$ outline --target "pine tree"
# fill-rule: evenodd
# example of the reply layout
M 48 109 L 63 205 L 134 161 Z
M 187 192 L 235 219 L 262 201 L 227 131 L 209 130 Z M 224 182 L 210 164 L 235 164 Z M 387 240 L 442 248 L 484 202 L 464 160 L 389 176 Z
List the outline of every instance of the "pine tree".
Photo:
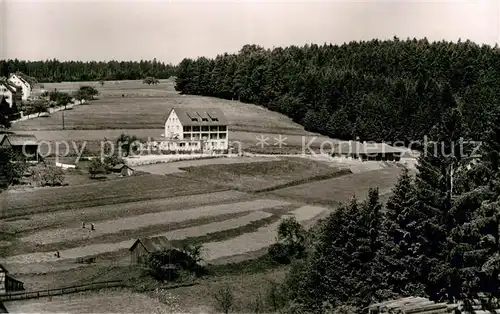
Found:
M 449 243 L 448 235 L 454 227 L 453 206 L 453 180 L 454 170 L 460 167 L 463 161 L 463 144 L 464 128 L 461 114 L 455 107 L 447 112 L 433 129 L 431 136 L 432 142 L 427 142 L 418 161 L 415 188 L 415 210 L 421 214 L 415 222 L 417 233 L 410 236 L 418 238 L 418 254 L 423 256 L 420 273 L 428 275 L 423 279 L 428 295 L 434 300 L 454 300 L 457 296 L 456 285 L 451 284 L 451 279 L 456 277 L 450 263 L 450 253 L 453 249 L 453 243 Z
M 490 297 L 500 297 L 500 288 L 498 278 L 500 271 L 500 236 L 499 232 L 500 226 L 500 207 L 498 202 L 500 194 L 499 177 L 498 167 L 499 163 L 500 131 L 498 124 L 493 124 L 491 131 L 486 134 L 479 158 L 463 172 L 461 183 L 461 195 L 455 199 L 455 219 L 456 226 L 451 233 L 451 238 L 454 242 L 455 246 L 451 253 L 453 266 L 457 277 L 456 284 L 460 289 L 460 299 L 465 300 L 467 305 L 471 299 L 477 298 L 479 293 L 486 293 Z
M 388 269 L 390 272 L 387 277 L 387 283 L 389 287 L 395 294 L 403 296 L 418 295 L 423 295 L 425 289 L 423 285 L 424 280 L 423 275 L 420 271 L 420 266 L 424 257 L 418 254 L 419 245 L 418 232 L 416 222 L 421 220 L 421 213 L 415 209 L 415 191 L 413 179 L 407 168 L 404 168 L 393 190 L 393 194 L 386 203 L 386 219 L 384 220 L 385 244 L 382 250 L 381 258 L 384 260 L 384 269 Z
M 320 312 L 325 303 L 335 307 L 344 304 L 351 304 L 363 306 L 375 301 L 386 299 L 389 295 L 387 288 L 385 275 L 387 271 L 380 273 L 382 260 L 377 257 L 383 245 L 383 239 L 381 235 L 383 218 L 382 206 L 379 200 L 378 189 L 370 189 L 367 200 L 360 205 L 354 196 L 350 203 L 343 206 L 330 215 L 323 223 L 318 235 L 313 244 L 313 248 L 305 262 L 289 276 L 289 288 L 294 292 L 290 295 L 308 309 Z M 298 276 L 302 280 L 297 280 Z M 301 273 L 297 274 L 298 269 Z

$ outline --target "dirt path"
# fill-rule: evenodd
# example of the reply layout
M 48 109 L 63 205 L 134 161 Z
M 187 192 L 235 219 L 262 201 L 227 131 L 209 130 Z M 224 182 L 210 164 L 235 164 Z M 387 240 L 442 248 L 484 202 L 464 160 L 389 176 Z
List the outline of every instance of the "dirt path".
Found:
M 4 260 L 8 268 L 13 273 L 23 273 L 22 265 L 14 265 L 19 264 L 39 263 L 61 261 L 112 252 L 124 249 L 128 249 L 136 239 L 130 239 L 121 242 L 96 244 L 81 247 L 60 251 L 60 258 L 55 257 L 53 252 L 41 252 L 18 255 L 9 257 Z M 233 229 L 244 226 L 252 222 L 264 219 L 270 217 L 270 213 L 255 211 L 245 216 L 224 221 L 207 224 L 183 229 L 173 230 L 169 232 L 158 234 L 158 236 L 162 235 L 172 240 L 179 240 L 192 237 L 197 237 L 212 233 Z M 30 272 L 35 271 L 31 268 Z
M 29 235 L 20 239 L 21 241 L 30 242 L 42 245 L 47 244 L 88 239 L 101 236 L 107 234 L 116 233 L 125 230 L 133 230 L 154 225 L 180 222 L 190 220 L 216 216 L 226 214 L 261 210 L 281 206 L 290 205 L 290 203 L 278 200 L 266 199 L 259 199 L 250 201 L 226 204 L 215 205 L 199 207 L 185 210 L 171 211 L 167 211 L 123 218 L 95 223 L 95 231 L 90 231 L 90 225 L 85 228 L 80 227 L 46 230 Z

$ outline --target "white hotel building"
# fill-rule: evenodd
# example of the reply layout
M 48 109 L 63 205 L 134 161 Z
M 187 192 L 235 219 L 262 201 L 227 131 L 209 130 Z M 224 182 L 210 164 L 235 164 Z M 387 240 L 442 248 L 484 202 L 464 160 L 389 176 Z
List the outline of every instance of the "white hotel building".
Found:
M 176 151 L 185 151 L 218 152 L 227 151 L 229 146 L 228 141 L 228 123 L 221 109 L 180 108 L 173 108 L 170 112 L 165 122 L 164 138 L 159 144 L 161 150 Z

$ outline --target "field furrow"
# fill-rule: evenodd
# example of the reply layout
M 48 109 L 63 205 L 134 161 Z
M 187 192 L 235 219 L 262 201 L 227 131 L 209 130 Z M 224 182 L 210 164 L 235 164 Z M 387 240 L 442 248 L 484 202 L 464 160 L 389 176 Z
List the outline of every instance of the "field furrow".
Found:
M 54 252 L 41 252 L 18 255 L 9 257 L 5 259 L 5 263 L 11 268 L 17 269 L 16 265 L 11 264 L 41 263 L 48 262 L 61 261 L 112 252 L 130 248 L 130 247 L 136 239 L 129 239 L 124 241 L 112 243 L 106 243 L 96 244 L 60 251 L 60 258 L 55 257 Z M 270 217 L 272 214 L 260 211 L 255 211 L 245 216 L 220 222 L 218 222 L 182 229 L 175 230 L 155 235 L 158 236 L 165 236 L 171 240 L 181 240 L 187 238 L 199 237 L 208 234 L 233 229 L 244 226 L 253 222 Z
M 207 261 L 215 260 L 220 258 L 243 254 L 260 250 L 270 246 L 271 245 L 276 242 L 277 231 L 280 221 L 267 226 L 261 227 L 256 232 L 246 233 L 237 237 L 221 241 L 205 243 L 203 247 L 204 251 L 204 259 Z M 303 223 L 316 217 L 328 210 L 323 207 L 306 205 L 290 212 L 289 216 L 294 216 L 299 222 Z
M 170 211 L 201 206 L 209 204 L 218 204 L 227 202 L 243 200 L 252 196 L 242 192 L 230 191 L 217 192 L 166 198 L 161 198 L 152 200 L 124 203 L 82 208 L 77 211 L 62 211 L 43 213 L 0 220 L 1 228 L 14 232 L 27 232 L 41 229 L 65 226 L 81 227 L 81 222 L 96 222 L 108 219 L 115 219 L 119 218 L 163 211 Z
M 147 227 L 153 225 L 172 223 L 227 214 L 261 210 L 281 206 L 289 205 L 290 203 L 278 200 L 264 199 L 250 201 L 207 206 L 183 210 L 153 213 L 100 222 L 95 224 L 96 230 L 91 231 L 88 225 L 86 229 L 81 227 L 55 229 L 38 232 L 20 239 L 21 241 L 30 242 L 42 245 L 63 242 L 94 238 L 107 234 L 116 233 L 125 230 L 132 230 Z

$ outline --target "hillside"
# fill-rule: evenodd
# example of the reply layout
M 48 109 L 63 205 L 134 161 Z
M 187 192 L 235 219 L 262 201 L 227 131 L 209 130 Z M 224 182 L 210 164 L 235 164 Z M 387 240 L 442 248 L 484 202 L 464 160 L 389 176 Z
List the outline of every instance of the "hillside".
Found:
M 238 99 L 244 102 L 257 104 L 287 115 L 310 130 L 334 138 L 351 139 L 357 136 L 364 140 L 385 141 L 410 141 L 421 140 L 438 121 L 445 111 L 457 107 L 461 109 L 470 130 L 471 138 L 479 138 L 496 110 L 499 97 L 500 62 L 499 49 L 467 42 L 452 43 L 443 41 L 430 43 L 426 39 L 402 41 L 395 38 L 389 41 L 352 42 L 344 45 L 308 45 L 301 47 L 294 46 L 269 50 L 253 45 L 245 45 L 237 55 L 224 54 L 214 58 L 183 59 L 178 68 L 176 89 L 184 94 L 212 96 L 228 99 Z

